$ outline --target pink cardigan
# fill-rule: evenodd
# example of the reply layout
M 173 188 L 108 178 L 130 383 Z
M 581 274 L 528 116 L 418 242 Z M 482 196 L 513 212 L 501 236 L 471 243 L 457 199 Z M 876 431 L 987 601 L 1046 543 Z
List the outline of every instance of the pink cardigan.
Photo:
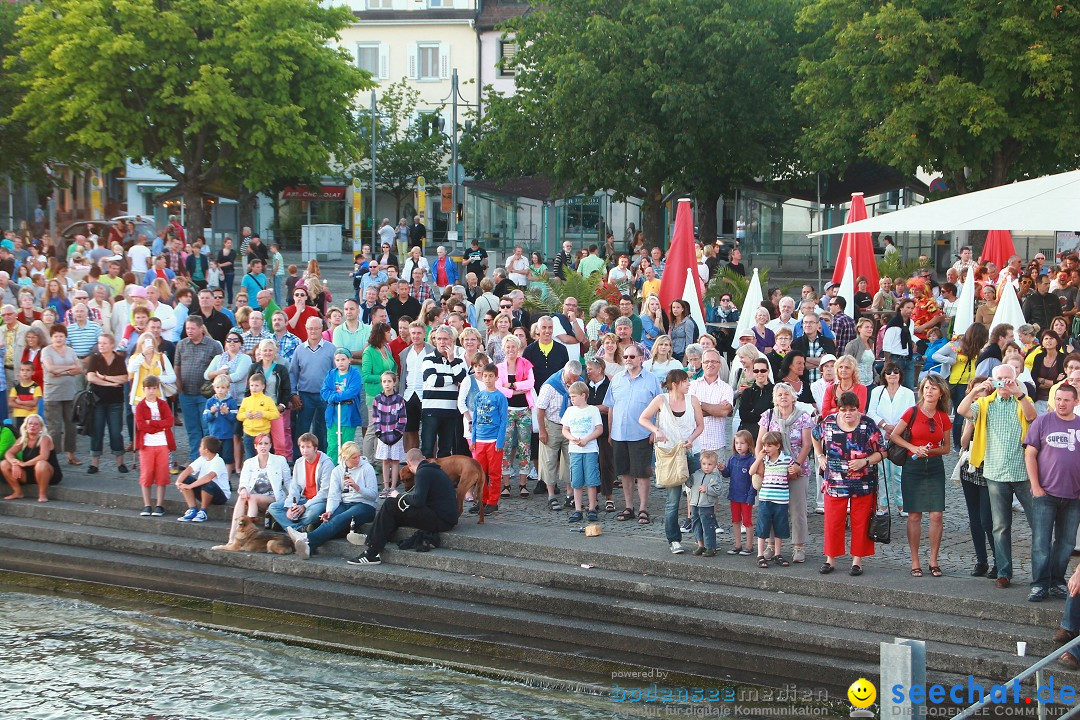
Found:
M 514 375 L 516 380 L 517 389 L 521 389 L 521 383 L 527 383 L 527 388 L 525 395 L 528 407 L 532 409 L 535 402 L 534 382 L 535 378 L 532 363 L 523 357 L 518 357 Z M 498 363 L 498 377 L 496 381 L 496 389 L 503 393 L 508 399 L 513 396 L 513 391 L 508 386 L 507 361 Z

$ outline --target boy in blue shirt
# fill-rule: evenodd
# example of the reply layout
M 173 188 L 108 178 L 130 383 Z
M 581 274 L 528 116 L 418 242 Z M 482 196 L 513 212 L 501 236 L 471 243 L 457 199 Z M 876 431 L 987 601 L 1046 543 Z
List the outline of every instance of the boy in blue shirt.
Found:
M 482 497 L 479 501 L 484 503 L 485 515 L 498 510 L 498 502 L 501 486 L 502 458 L 508 418 L 508 402 L 506 396 L 495 388 L 498 369 L 495 364 L 487 364 L 480 373 L 484 387 L 477 392 L 473 399 L 472 418 L 472 430 L 469 445 L 474 459 L 480 463 L 487 475 L 487 483 Z
M 203 415 L 207 423 L 209 435 L 218 438 L 221 442 L 220 454 L 230 475 L 234 470 L 234 462 L 233 441 L 235 434 L 238 406 L 230 393 L 230 380 L 227 374 L 216 376 L 213 382 L 215 395 L 207 400 Z

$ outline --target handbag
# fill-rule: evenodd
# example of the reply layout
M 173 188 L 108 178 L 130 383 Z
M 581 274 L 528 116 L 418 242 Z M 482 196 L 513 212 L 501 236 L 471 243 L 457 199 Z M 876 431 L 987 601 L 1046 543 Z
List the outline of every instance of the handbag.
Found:
M 891 517 L 888 487 L 888 481 L 883 481 L 879 478 L 879 485 L 884 484 L 887 504 L 885 510 L 877 510 L 876 495 L 875 491 L 875 510 L 870 519 L 868 526 L 868 538 L 875 543 L 889 544 L 891 541 Z
M 208 399 L 212 397 L 216 394 L 212 380 L 205 380 L 201 383 L 199 391 L 201 396 Z
M 657 446 L 653 446 L 656 458 L 656 482 L 658 487 L 664 488 L 681 486 L 689 480 L 689 475 L 685 445 L 679 442 L 674 448 L 668 449 Z
M 910 455 L 909 450 L 897 443 L 890 443 L 886 451 L 887 459 L 895 465 L 901 467 L 905 465 Z M 911 423 L 914 418 L 914 411 L 918 408 L 912 408 L 911 416 L 906 420 L 907 426 L 899 436 L 906 441 L 910 441 L 911 435 Z

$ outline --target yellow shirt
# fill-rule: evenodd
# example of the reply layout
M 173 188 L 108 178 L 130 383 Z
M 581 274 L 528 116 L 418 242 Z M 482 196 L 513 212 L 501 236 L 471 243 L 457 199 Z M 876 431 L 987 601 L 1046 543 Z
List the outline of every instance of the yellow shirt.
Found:
M 237 417 L 243 422 L 243 430 L 245 434 L 253 437 L 263 433 L 269 433 L 272 420 L 281 417 L 277 407 L 266 394 L 261 392 L 247 397 L 241 402 Z M 249 419 L 245 416 L 249 412 L 263 412 L 263 418 Z
M 653 280 L 643 282 L 641 290 L 641 297 L 646 298 L 651 294 L 655 294 L 659 295 L 661 281 L 658 278 Z
M 16 418 L 24 418 L 36 413 L 37 409 L 31 409 L 11 408 L 11 417 Z M 42 389 L 31 381 L 30 389 L 30 393 L 35 401 L 39 401 L 42 397 Z M 9 392 L 9 398 L 13 400 L 18 398 L 18 394 L 16 388 L 12 387 Z

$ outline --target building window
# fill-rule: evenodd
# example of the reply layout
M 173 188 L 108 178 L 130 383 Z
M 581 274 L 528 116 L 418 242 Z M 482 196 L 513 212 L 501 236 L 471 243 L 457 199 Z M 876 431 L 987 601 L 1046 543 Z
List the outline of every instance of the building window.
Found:
M 379 77 L 379 43 L 359 43 L 357 46 L 356 58 L 357 56 L 357 65 L 360 69 L 365 70 L 370 73 L 374 77 Z
M 498 72 L 498 77 L 510 78 L 514 77 L 516 72 L 514 64 L 517 50 L 517 45 L 515 41 L 507 40 L 499 40 L 499 58 L 500 66 Z
M 386 80 L 389 76 L 389 59 L 388 46 L 381 43 L 358 43 L 356 50 L 356 63 L 359 68 L 368 71 L 375 80 Z
M 444 43 L 420 43 L 409 47 L 409 77 L 421 81 L 432 81 L 449 79 L 450 74 L 449 45 Z
M 429 8 L 445 8 L 453 6 L 453 0 L 429 0 Z
M 389 10 L 393 9 L 393 0 L 367 0 L 367 10 Z

